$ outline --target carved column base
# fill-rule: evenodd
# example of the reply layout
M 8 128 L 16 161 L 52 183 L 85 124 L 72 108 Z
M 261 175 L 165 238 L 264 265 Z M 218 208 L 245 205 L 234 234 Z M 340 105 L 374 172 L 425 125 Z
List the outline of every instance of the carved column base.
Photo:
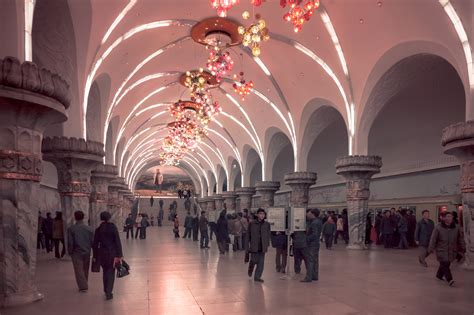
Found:
M 444 148 L 444 153 L 455 156 L 459 161 L 461 166 L 461 172 L 460 185 L 463 207 L 462 218 L 464 235 L 466 246 L 466 259 L 463 268 L 469 270 L 474 270 L 474 121 L 467 121 L 469 122 L 455 124 L 448 127 L 443 130 L 442 139 L 442 144 Z
M 239 207 L 238 211 L 241 212 L 245 209 L 251 210 L 252 198 L 256 191 L 254 187 L 240 187 L 235 189 L 235 193 L 238 195 L 239 201 Z
M 382 164 L 381 158 L 377 156 L 346 156 L 348 157 L 339 158 L 336 163 L 336 170 L 337 174 L 341 175 L 346 179 L 348 220 L 349 222 L 349 244 L 348 248 L 353 249 L 367 249 L 365 242 L 365 232 L 366 220 L 368 212 L 368 200 L 370 196 L 370 180 L 373 175 L 380 172 Z
M 285 175 L 284 179 L 286 185 L 290 186 L 292 190 L 291 195 L 291 205 L 295 207 L 306 207 L 308 203 L 309 187 L 315 184 L 317 179 L 317 174 L 310 172 L 296 172 Z
M 255 187 L 257 194 L 261 196 L 260 203 L 261 207 L 264 208 L 272 207 L 274 204 L 274 197 L 275 193 L 280 187 L 280 182 L 272 181 L 257 181 Z

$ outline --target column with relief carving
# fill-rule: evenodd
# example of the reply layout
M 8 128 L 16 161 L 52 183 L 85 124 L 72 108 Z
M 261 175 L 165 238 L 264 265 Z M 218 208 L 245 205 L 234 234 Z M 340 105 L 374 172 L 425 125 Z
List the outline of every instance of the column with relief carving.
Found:
M 40 194 L 40 182 L 42 175 L 42 160 L 41 149 L 44 130 L 51 124 L 60 123 L 67 120 L 66 110 L 70 104 L 69 88 L 66 82 L 58 76 L 29 62 L 20 63 L 17 59 L 10 57 L 0 60 L 0 307 L 20 305 L 42 299 L 43 295 L 38 292 L 35 281 L 37 254 L 36 246 L 38 225 L 38 202 Z
M 94 167 L 101 162 L 104 155 L 104 151 L 103 144 L 92 141 L 87 141 L 83 139 L 63 137 L 44 138 L 42 150 L 44 159 L 53 163 L 56 167 L 58 175 L 58 189 L 61 199 L 61 205 L 65 232 L 69 226 L 74 225 L 74 213 L 77 209 L 83 211 L 85 215 L 84 221 L 88 223 L 89 217 L 90 197 L 92 189 L 91 184 L 91 173 Z
M 370 195 L 370 181 L 373 175 L 380 172 L 382 165 L 382 161 L 380 157 L 376 156 L 349 156 L 340 158 L 336 162 L 336 172 L 345 178 L 346 182 L 346 193 L 348 214 L 349 226 L 349 244 L 347 248 L 352 249 L 367 249 L 365 242 L 365 235 L 366 219 L 368 212 L 368 202 Z
M 297 207 L 306 207 L 308 204 L 308 200 L 309 190 L 310 186 L 315 184 L 317 179 L 317 174 L 310 172 L 294 172 L 288 174 L 284 176 L 285 184 L 291 187 L 292 191 L 291 190 L 290 206 Z
M 92 193 L 91 194 L 90 201 L 89 218 L 90 226 L 95 230 L 100 224 L 100 213 L 108 210 L 108 186 L 111 181 L 117 176 L 117 167 L 113 165 L 105 165 L 101 163 L 96 165 L 91 174 Z
M 226 205 L 228 212 L 233 213 L 237 212 L 236 211 L 236 202 L 237 194 L 234 192 L 232 191 L 222 192 L 222 196 L 224 200 L 225 201 L 223 201 Z
M 474 270 L 474 120 L 462 123 L 454 124 L 444 129 L 442 136 L 442 144 L 444 148 L 444 154 L 453 155 L 459 160 L 461 168 L 460 186 L 463 206 L 462 215 L 464 237 L 466 245 L 466 258 L 463 267 L 470 270 Z
M 257 194 L 261 196 L 260 199 L 260 207 L 264 209 L 271 207 L 274 205 L 274 199 L 275 193 L 280 187 L 280 182 L 272 181 L 257 181 L 255 187 Z
M 122 195 L 118 191 L 125 189 L 126 185 L 123 177 L 117 177 L 109 183 L 108 190 L 108 210 L 111 215 L 111 221 L 116 224 L 118 223 L 118 219 L 120 212 Z
M 221 194 L 217 194 L 210 197 L 214 200 L 214 206 L 216 210 L 220 211 L 224 209 L 224 199 L 222 195 Z M 228 208 L 227 209 L 228 211 Z
M 252 201 L 252 197 L 255 193 L 256 192 L 254 187 L 240 187 L 235 189 L 235 193 L 238 195 L 240 208 L 238 209 L 241 213 L 244 209 L 248 209 L 250 212 Z

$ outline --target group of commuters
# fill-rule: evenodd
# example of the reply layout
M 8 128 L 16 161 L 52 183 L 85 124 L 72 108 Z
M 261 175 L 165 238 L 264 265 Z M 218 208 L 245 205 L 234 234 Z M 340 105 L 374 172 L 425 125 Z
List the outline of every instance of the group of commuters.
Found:
M 391 208 L 390 210 L 386 210 L 384 213 L 378 212 L 375 218 L 374 228 L 376 232 L 377 239 L 374 241 L 378 244 L 383 243 L 385 248 L 391 248 L 406 249 L 416 246 L 415 237 L 415 231 L 417 224 L 415 216 L 411 210 L 403 209 L 394 210 L 396 208 Z
M 66 253 L 65 239 L 64 232 L 64 223 L 62 217 L 62 212 L 56 211 L 54 220 L 50 212 L 46 212 L 46 217 L 43 217 L 41 211 L 38 214 L 37 242 L 37 249 L 44 249 L 48 253 L 53 252 L 54 247 L 54 254 L 57 259 L 61 259 Z M 60 246 L 62 247 L 60 251 Z
M 147 229 L 151 224 L 148 218 L 148 215 L 144 213 L 138 214 L 134 220 L 132 213 L 130 213 L 125 221 L 124 228 L 125 233 L 126 231 L 126 239 L 132 238 L 133 239 L 137 239 L 138 237 L 141 239 L 146 239 L 146 235 Z M 134 227 L 135 229 L 135 235 L 134 232 Z

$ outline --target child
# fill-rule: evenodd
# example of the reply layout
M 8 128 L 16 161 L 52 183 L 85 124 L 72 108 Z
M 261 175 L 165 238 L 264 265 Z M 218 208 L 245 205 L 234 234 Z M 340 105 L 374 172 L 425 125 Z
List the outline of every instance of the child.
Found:
M 336 227 L 333 219 L 330 215 L 327 220 L 324 224 L 322 229 L 322 233 L 324 237 L 325 240 L 326 248 L 330 250 L 332 246 L 333 238 L 334 235 L 336 230 Z

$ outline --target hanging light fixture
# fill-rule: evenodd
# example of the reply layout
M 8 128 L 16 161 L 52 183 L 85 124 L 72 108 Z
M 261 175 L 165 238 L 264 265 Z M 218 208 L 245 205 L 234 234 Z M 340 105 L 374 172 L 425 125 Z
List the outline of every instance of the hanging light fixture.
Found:
M 264 19 L 261 19 L 261 17 L 258 13 L 255 17 L 257 21 L 246 28 L 243 26 L 239 26 L 238 29 L 239 34 L 241 34 L 243 39 L 241 43 L 245 46 L 251 47 L 252 53 L 255 56 L 259 56 L 261 52 L 260 43 L 264 41 L 268 41 L 270 38 L 268 28 L 266 27 L 266 23 Z M 250 15 L 248 11 L 245 11 L 242 15 L 245 20 L 249 19 Z
M 244 78 L 244 72 L 240 72 L 239 75 L 240 76 L 234 75 L 234 79 L 239 79 L 239 81 L 234 83 L 233 86 L 235 93 L 236 93 L 240 96 L 242 101 L 245 101 L 245 97 L 249 94 L 252 89 L 254 85 L 252 80 L 251 82 L 251 80 L 247 82 Z
M 206 65 L 209 70 L 216 78 L 217 82 L 221 82 L 222 77 L 226 75 L 233 68 L 234 62 L 231 57 L 229 52 L 218 48 L 219 47 L 212 47 L 209 56 L 208 61 Z
M 213 8 L 217 10 L 217 12 L 218 16 L 222 17 L 226 17 L 227 15 L 227 11 L 229 10 L 235 5 L 239 3 L 239 0 L 210 0 L 210 3 Z
M 297 33 L 301 31 L 302 27 L 305 22 L 309 21 L 315 10 L 319 8 L 320 4 L 320 0 L 307 0 L 303 6 L 303 0 L 280 0 L 280 4 L 284 9 L 287 5 L 290 7 L 290 11 L 283 16 L 283 19 L 288 22 L 291 22 L 294 28 L 294 32 Z

